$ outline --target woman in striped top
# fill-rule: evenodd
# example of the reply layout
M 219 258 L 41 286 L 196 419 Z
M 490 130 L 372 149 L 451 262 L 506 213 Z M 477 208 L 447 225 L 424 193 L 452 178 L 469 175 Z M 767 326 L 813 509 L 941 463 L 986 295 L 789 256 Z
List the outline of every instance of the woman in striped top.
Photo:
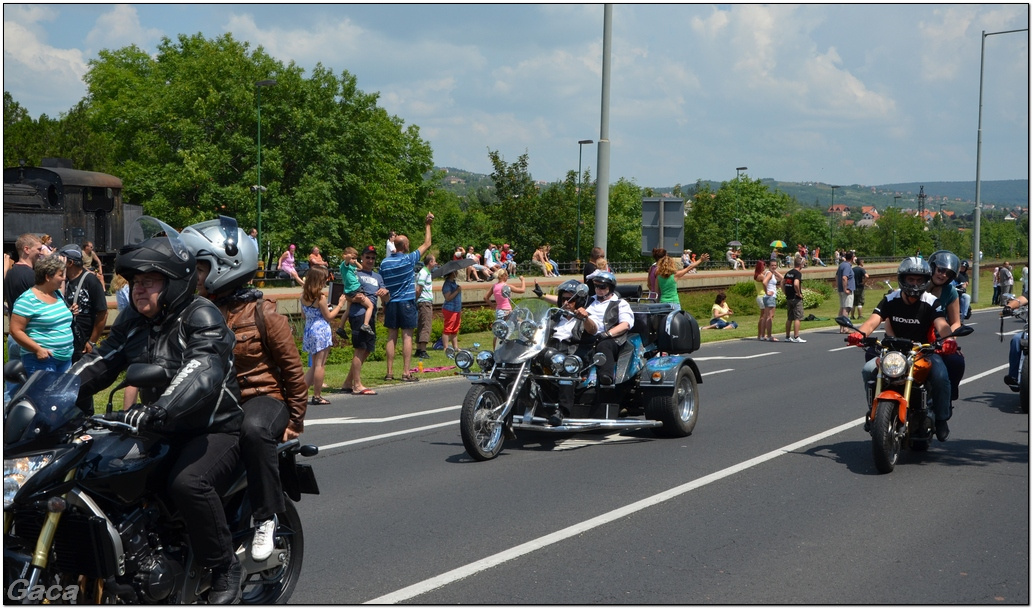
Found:
M 38 258 L 34 266 L 35 285 L 20 295 L 14 304 L 10 320 L 10 334 L 22 349 L 22 360 L 29 375 L 37 370 L 49 370 L 63 373 L 70 368 L 74 342 L 72 331 L 73 314 L 66 305 L 59 289 L 65 278 L 65 262 L 55 255 Z

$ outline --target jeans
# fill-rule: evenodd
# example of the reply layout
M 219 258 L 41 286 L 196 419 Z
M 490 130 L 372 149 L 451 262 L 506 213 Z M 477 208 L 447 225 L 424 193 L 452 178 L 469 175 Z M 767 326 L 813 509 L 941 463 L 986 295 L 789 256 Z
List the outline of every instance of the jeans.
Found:
M 241 457 L 246 468 L 248 484 L 248 492 L 252 505 L 253 517 L 256 522 L 267 520 L 284 510 L 283 496 L 279 476 L 279 463 L 276 448 L 283 435 L 289 421 L 289 413 L 285 403 L 268 396 L 259 396 L 246 401 L 242 406 L 244 414 L 239 442 Z
M 932 411 L 936 421 L 945 421 L 950 419 L 952 412 L 950 382 L 946 366 L 940 356 L 936 354 L 929 354 L 927 358 L 931 365 L 930 373 L 926 383 L 932 402 Z M 862 377 L 866 388 L 869 381 L 874 381 L 877 375 L 876 366 L 877 359 L 873 358 L 866 363 L 862 370 Z
M 232 563 L 234 551 L 221 497 L 229 488 L 233 481 L 233 474 L 239 458 L 238 435 L 234 433 L 202 434 L 174 445 L 174 450 L 178 453 L 170 473 L 168 493 L 188 525 L 187 530 L 192 548 L 199 564 L 205 567 L 220 567 Z
M 60 373 L 65 373 L 71 368 L 71 360 L 59 360 L 51 356 L 44 360 L 40 360 L 32 353 L 26 353 L 22 352 L 21 359 L 28 375 L 40 370 L 50 371 Z
M 963 321 L 966 317 L 970 307 L 971 297 L 968 293 L 963 293 L 959 295 L 960 301 L 960 316 Z
M 1020 364 L 1022 352 L 1021 351 L 1021 341 L 1023 337 L 1023 333 L 1020 333 L 1013 336 L 1010 343 L 1009 352 L 1009 371 L 1008 376 L 1014 379 L 1017 379 L 1019 375 Z

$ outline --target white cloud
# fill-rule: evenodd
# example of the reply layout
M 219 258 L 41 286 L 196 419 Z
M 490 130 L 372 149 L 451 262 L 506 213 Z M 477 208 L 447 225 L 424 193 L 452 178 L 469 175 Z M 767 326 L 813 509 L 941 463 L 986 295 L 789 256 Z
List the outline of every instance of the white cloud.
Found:
M 144 49 L 160 40 L 163 32 L 157 28 L 147 28 L 142 25 L 136 8 L 131 5 L 117 5 L 110 11 L 100 16 L 86 37 L 86 41 L 90 48 L 95 50 L 106 49 L 115 49 L 134 44 Z
M 88 68 L 81 49 L 62 49 L 47 44 L 45 40 L 45 29 L 39 26 L 39 22 L 52 20 L 58 15 L 47 7 L 13 7 L 9 10 L 5 5 L 4 18 L 4 86 L 34 117 L 43 112 L 54 118 L 71 107 L 65 101 L 71 98 L 78 100 L 86 92 L 82 78 Z

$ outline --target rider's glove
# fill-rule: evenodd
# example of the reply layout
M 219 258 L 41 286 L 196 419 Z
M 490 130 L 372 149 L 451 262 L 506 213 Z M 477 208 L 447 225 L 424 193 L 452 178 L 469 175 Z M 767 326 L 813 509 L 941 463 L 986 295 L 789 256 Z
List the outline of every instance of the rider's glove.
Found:
M 954 354 L 958 352 L 958 346 L 956 340 L 953 338 L 949 338 L 944 340 L 940 349 L 938 353 L 949 355 Z
M 128 424 L 141 430 L 149 429 L 159 427 L 164 421 L 165 410 L 154 406 L 139 406 L 123 412 L 123 421 Z
M 848 344 L 854 346 L 861 346 L 865 337 L 864 333 L 858 332 L 854 332 L 848 335 L 847 340 Z
M 543 294 L 543 292 L 540 287 L 537 281 L 535 281 L 535 283 L 534 287 L 532 291 L 535 293 L 538 298 L 542 298 Z

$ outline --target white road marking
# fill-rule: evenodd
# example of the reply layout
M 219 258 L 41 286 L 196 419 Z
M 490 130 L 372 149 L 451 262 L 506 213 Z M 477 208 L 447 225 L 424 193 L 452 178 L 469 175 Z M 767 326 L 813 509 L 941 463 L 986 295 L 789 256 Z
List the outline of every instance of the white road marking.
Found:
M 461 409 L 461 405 L 456 405 L 441 408 L 380 418 L 371 418 L 361 419 L 353 417 L 342 417 L 308 420 L 304 421 L 306 426 L 316 425 L 335 424 L 380 423 L 389 422 L 420 416 Z
M 960 381 L 959 385 L 963 385 L 973 381 L 1008 368 L 1009 367 L 1008 363 L 994 368 L 981 373 L 964 379 Z
M 775 351 L 777 352 L 769 352 L 744 356 L 721 356 L 699 357 L 693 357 L 692 359 L 697 362 L 701 361 L 716 360 L 747 360 L 772 355 L 776 355 L 782 352 Z
M 389 604 L 402 602 L 525 555 L 607 524 L 661 503 L 789 453 L 831 436 L 856 427 L 863 423 L 863 418 L 859 418 L 842 425 L 695 480 L 555 532 L 410 586 L 368 601 L 363 604 Z
M 396 431 L 358 439 L 321 446 L 318 449 L 323 450 L 370 442 L 391 437 L 413 433 L 449 426 L 456 425 L 457 421 L 448 421 L 448 422 L 424 426 L 422 427 Z
M 829 349 L 829 352 L 835 352 L 850 349 L 856 349 L 857 347 L 851 345 L 847 345 L 849 346 L 835 348 L 833 349 Z
M 726 369 L 722 369 L 714 371 L 707 372 L 705 373 L 701 373 L 701 376 L 705 376 L 722 373 L 727 372 L 731 372 L 735 370 L 736 369 L 730 368 Z

